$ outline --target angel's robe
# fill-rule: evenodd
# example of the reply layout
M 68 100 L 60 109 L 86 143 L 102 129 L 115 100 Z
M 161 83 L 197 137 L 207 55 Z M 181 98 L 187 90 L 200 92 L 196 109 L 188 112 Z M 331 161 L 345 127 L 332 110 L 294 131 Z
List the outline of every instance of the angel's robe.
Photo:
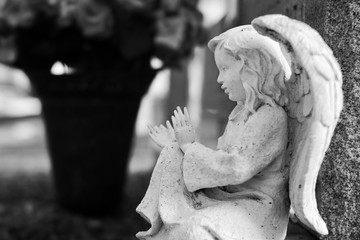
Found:
M 287 116 L 283 109 L 277 106 L 264 105 L 253 114 L 249 116 L 241 106 L 236 106 L 231 114 L 224 135 L 218 140 L 218 150 L 212 150 L 196 142 L 191 144 L 183 155 L 176 143 L 164 148 L 158 160 L 147 192 L 137 211 L 151 223 L 152 227 L 146 232 L 140 232 L 137 236 L 141 239 L 258 239 L 284 239 L 288 222 L 289 204 L 287 187 L 288 177 L 288 169 L 286 152 L 287 136 Z

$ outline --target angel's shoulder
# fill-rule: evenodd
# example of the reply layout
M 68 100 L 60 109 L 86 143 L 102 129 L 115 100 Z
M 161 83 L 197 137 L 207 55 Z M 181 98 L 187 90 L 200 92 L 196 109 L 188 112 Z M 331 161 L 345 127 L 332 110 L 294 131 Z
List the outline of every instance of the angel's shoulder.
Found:
M 278 106 L 277 105 L 273 106 L 267 104 L 262 106 L 252 115 L 251 120 L 252 124 L 256 124 L 258 126 L 265 125 L 272 126 L 276 127 L 281 126 L 287 127 L 287 115 L 285 111 L 282 107 Z

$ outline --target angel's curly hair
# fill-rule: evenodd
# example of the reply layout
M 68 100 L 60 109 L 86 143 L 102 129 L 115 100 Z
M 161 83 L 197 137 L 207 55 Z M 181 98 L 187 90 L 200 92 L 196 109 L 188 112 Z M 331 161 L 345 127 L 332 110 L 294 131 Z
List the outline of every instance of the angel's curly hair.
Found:
M 254 113 L 261 105 L 268 104 L 273 106 L 278 105 L 283 106 L 287 104 L 288 100 L 286 92 L 284 66 L 269 52 L 274 51 L 265 44 L 258 46 L 255 44 L 251 44 L 251 46 L 246 46 L 246 41 L 244 41 L 240 38 L 246 37 L 247 32 L 251 30 L 251 34 L 257 34 L 259 38 L 266 38 L 259 34 L 250 26 L 231 29 L 210 40 L 208 44 L 209 47 L 214 53 L 217 48 L 219 49 L 223 48 L 226 52 L 239 61 L 242 57 L 244 61 L 244 65 L 240 71 L 239 76 L 246 72 L 256 76 L 256 79 L 252 79 L 246 78 L 241 80 L 245 91 L 246 96 L 244 106 L 249 112 Z M 274 41 L 270 39 L 266 39 L 266 41 Z M 244 35 L 240 33 L 244 31 Z

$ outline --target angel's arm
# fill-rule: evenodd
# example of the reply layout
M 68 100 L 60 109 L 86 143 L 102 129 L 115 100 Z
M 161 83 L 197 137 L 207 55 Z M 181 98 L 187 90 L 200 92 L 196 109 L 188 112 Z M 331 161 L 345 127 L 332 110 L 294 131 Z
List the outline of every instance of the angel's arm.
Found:
M 284 151 L 287 140 L 287 117 L 283 109 L 278 107 L 263 106 L 255 114 L 251 116 L 245 124 L 246 130 L 238 143 L 228 152 L 220 150 L 215 151 L 196 142 L 192 143 L 187 149 L 184 156 L 183 167 L 184 182 L 189 191 L 195 191 L 203 188 L 207 188 L 230 185 L 235 185 L 243 183 L 250 179 L 271 163 L 272 161 Z

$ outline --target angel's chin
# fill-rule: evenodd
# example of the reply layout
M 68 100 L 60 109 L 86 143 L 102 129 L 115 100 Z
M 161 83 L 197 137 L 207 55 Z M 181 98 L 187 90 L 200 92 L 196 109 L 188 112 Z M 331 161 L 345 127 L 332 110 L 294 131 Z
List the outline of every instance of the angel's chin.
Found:
M 233 95 L 228 92 L 224 92 L 228 95 L 229 100 L 236 102 L 240 100 L 239 97 L 237 97 Z
M 237 100 L 232 98 L 232 97 L 229 96 L 228 98 L 229 100 L 235 102 L 239 102 Z

